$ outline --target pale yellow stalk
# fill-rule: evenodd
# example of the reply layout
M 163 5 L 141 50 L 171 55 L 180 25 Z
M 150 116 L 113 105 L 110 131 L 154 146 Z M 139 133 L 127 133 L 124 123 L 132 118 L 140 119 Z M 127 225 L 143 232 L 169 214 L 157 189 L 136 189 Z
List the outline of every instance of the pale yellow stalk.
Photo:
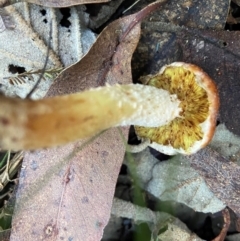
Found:
M 11 149 L 15 150 L 24 149 L 34 149 L 59 145 L 74 141 L 83 138 L 90 137 L 108 128 L 121 125 L 128 125 L 157 126 L 166 124 L 179 115 L 180 110 L 179 106 L 180 102 L 175 95 L 171 95 L 166 91 L 149 86 L 137 85 L 131 85 L 102 87 L 75 94 L 39 100 L 35 101 L 26 99 L 25 100 L 0 96 L 0 147 L 3 149 Z

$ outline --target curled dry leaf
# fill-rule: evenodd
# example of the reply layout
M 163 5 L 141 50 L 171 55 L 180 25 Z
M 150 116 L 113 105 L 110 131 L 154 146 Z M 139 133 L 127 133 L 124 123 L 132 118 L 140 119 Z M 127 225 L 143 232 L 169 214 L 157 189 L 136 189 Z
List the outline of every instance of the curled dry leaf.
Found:
M 51 240 L 57 240 L 61 238 L 79 240 L 100 240 L 104 228 L 109 218 L 116 181 L 125 151 L 124 145 L 118 131 L 114 127 L 93 140 L 92 143 L 81 141 L 59 148 L 28 153 L 23 162 L 26 167 L 21 173 L 16 210 L 12 226 L 11 240 L 38 240 L 42 237 Z M 70 93 L 98 86 L 100 81 L 102 85 L 112 79 L 114 83 L 119 80 L 123 85 L 131 82 L 131 56 L 138 42 L 140 34 L 140 27 L 138 23 L 141 19 L 138 13 L 116 21 L 108 26 L 100 35 L 92 49 L 80 62 L 67 69 L 57 80 L 49 92 L 49 96 Z M 124 128 L 124 133 L 126 138 L 128 128 Z M 137 23 L 133 21 L 139 16 Z

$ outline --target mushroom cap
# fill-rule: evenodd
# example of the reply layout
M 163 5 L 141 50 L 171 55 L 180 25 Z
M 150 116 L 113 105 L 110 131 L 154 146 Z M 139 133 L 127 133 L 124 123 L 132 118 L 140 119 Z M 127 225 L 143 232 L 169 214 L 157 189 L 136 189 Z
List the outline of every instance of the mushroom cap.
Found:
M 202 69 L 195 65 L 181 62 L 176 62 L 162 67 L 157 75 L 149 75 L 141 78 L 141 81 L 153 86 L 167 90 L 172 94 L 176 94 L 178 98 L 181 102 L 180 106 L 182 109 L 181 115 L 166 125 L 152 128 L 146 127 L 135 126 L 136 135 L 144 139 L 150 139 L 151 143 L 149 146 L 163 153 L 170 155 L 181 153 L 186 155 L 195 153 L 196 152 L 207 145 L 211 140 L 215 131 L 217 114 L 219 107 L 219 98 L 217 88 L 213 81 Z

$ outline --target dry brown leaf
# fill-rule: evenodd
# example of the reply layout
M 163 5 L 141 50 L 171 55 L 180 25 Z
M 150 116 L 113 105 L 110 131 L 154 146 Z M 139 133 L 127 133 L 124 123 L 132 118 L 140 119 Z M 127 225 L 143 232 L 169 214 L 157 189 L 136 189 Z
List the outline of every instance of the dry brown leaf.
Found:
M 87 240 L 100 240 L 103 230 L 109 219 L 116 181 L 123 158 L 125 149 L 123 141 L 116 128 L 107 131 L 89 142 L 80 141 L 63 147 L 27 153 L 22 164 L 26 167 L 22 170 L 19 184 L 17 204 L 13 218 L 11 240 L 58 240 L 62 239 Z M 78 63 L 69 68 L 61 74 L 48 93 L 49 96 L 69 93 L 94 87 L 107 82 L 111 84 L 116 83 L 126 84 L 131 82 L 131 69 L 130 64 L 131 56 L 138 42 L 140 34 L 140 19 L 149 11 L 144 11 L 116 21 L 106 28 L 99 37 L 89 53 Z M 123 131 L 126 139 L 129 128 L 124 127 Z
M 100 240 L 104 228 L 108 221 L 110 213 L 113 194 L 114 194 L 115 184 L 118 175 L 125 149 L 124 145 L 121 138 L 115 129 L 110 129 L 90 143 L 84 146 L 84 142 L 79 142 L 62 147 L 51 149 L 27 153 L 24 160 L 25 168 L 21 173 L 16 210 L 12 225 L 12 229 L 11 240 L 60 240 L 61 238 L 79 240 Z M 128 128 L 125 128 L 125 136 L 127 136 Z
M 36 4 L 48 7 L 53 7 L 57 8 L 68 7 L 76 5 L 86 4 L 95 3 L 99 3 L 108 2 L 111 0 L 56 0 L 19 0 L 0 0 L 0 7 L 6 6 L 9 5 L 20 2 L 27 2 Z

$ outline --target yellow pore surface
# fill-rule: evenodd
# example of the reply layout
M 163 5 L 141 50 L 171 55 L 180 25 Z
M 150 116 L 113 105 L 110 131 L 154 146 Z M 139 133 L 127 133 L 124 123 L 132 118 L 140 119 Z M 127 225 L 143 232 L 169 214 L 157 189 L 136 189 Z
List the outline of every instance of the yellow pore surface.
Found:
M 173 148 L 178 149 L 182 148 L 187 152 L 190 147 L 197 141 L 200 141 L 203 137 L 202 127 L 199 124 L 204 122 L 208 116 L 209 112 L 209 103 L 207 93 L 196 81 L 194 73 L 182 67 L 167 67 L 163 73 L 152 77 L 147 85 L 149 85 L 168 90 L 172 94 L 176 94 L 178 98 L 181 102 L 180 106 L 182 110 L 179 117 L 175 119 L 167 125 L 154 128 L 150 128 L 135 126 L 135 129 L 138 136 L 149 139 L 153 142 L 163 145 L 171 145 Z

